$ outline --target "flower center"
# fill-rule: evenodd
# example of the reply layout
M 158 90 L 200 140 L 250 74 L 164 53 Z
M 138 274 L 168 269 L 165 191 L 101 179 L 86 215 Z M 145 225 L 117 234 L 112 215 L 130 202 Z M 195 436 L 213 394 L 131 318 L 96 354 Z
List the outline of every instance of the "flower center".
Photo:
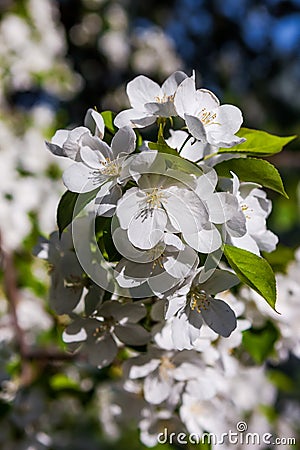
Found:
M 190 293 L 190 306 L 191 310 L 195 310 L 200 313 L 202 312 L 200 311 L 206 310 L 208 309 L 210 305 L 210 301 L 205 291 L 203 290 L 195 290 Z
M 249 209 L 248 205 L 246 205 L 245 203 L 241 205 L 241 208 L 245 216 L 245 218 L 249 220 L 250 218 L 251 220 L 251 216 L 248 214 L 246 214 L 246 211 L 253 212 L 253 209 Z
M 155 97 L 155 100 L 156 102 L 162 104 L 160 103 L 174 102 L 174 100 L 175 94 L 167 96 L 165 93 L 162 97 L 158 96 Z
M 100 170 L 102 174 L 109 176 L 117 176 L 119 173 L 119 166 L 116 160 L 111 161 L 109 158 L 106 158 L 107 163 L 102 166 Z
M 146 192 L 146 196 L 147 196 L 146 202 L 149 208 L 152 209 L 156 207 L 160 207 L 161 205 L 161 200 L 164 196 L 164 193 L 160 190 L 161 189 L 156 187 L 150 192 Z
M 164 380 L 168 380 L 170 377 L 169 371 L 175 369 L 175 366 L 167 356 L 162 356 L 161 359 L 161 363 L 159 368 L 159 372 L 160 378 Z
M 111 317 L 107 318 L 100 318 L 103 320 L 99 320 L 99 325 L 97 325 L 94 329 L 93 333 L 93 337 L 97 340 L 101 340 L 107 332 L 108 333 L 109 333 L 113 331 L 115 324 L 116 326 L 116 321 Z
M 213 121 L 215 120 L 217 116 L 216 113 L 213 113 L 206 110 L 206 108 L 202 108 L 200 115 L 200 119 L 204 126 L 205 125 L 209 125 L 214 124 L 221 125 L 218 123 Z

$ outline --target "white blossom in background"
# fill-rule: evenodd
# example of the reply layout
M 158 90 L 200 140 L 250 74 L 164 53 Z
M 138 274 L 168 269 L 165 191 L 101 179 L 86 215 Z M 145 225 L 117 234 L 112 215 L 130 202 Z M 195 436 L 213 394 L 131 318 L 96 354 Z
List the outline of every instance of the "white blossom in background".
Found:
M 65 58 L 66 47 L 64 34 L 59 24 L 58 12 L 53 2 L 46 0 L 42 2 L 34 0 L 24 1 L 23 9 L 14 8 L 13 12 L 8 8 L 2 13 L 0 25 L 0 57 L 1 61 L 0 78 L 0 104 L 2 109 L 0 132 L 0 174 L 2 182 L 0 190 L 1 204 L 0 215 L 4 246 L 9 249 L 20 247 L 24 238 L 31 232 L 32 223 L 28 213 L 34 213 L 42 230 L 49 234 L 55 226 L 55 217 L 52 213 L 62 192 L 62 185 L 48 175 L 55 165 L 55 171 L 58 172 L 67 166 L 62 162 L 53 165 L 53 159 L 43 151 L 45 138 L 54 127 L 56 114 L 51 106 L 37 104 L 25 112 L 19 107 L 9 105 L 7 97 L 15 91 L 27 91 L 42 86 L 47 92 L 68 99 L 79 89 L 78 77 L 71 69 Z
M 158 26 L 149 26 L 148 28 L 135 30 L 134 31 L 131 37 L 131 41 L 133 48 L 132 57 L 131 55 L 133 70 L 137 73 L 144 73 L 147 75 L 151 76 L 157 73 L 160 73 L 162 77 L 167 75 L 183 67 L 183 63 L 176 52 L 175 45 L 172 39 L 165 33 L 163 29 Z
M 85 280 L 82 268 L 73 249 L 71 230 L 69 229 L 64 232 L 60 238 L 59 232 L 53 232 L 50 236 L 49 241 L 43 240 L 37 245 L 35 251 L 36 255 L 48 261 L 50 267 L 51 283 L 49 298 L 50 306 L 59 314 L 69 313 L 74 310 L 80 301 L 85 285 Z
M 8 11 L 3 15 L 0 25 L 0 57 L 2 62 L 1 67 L 1 89 L 20 90 L 26 90 L 32 88 L 34 77 L 38 75 L 44 78 L 43 85 L 48 91 L 66 98 L 73 95 L 80 85 L 79 75 L 74 76 L 68 63 L 65 59 L 66 48 L 65 37 L 62 29 L 59 25 L 58 11 L 52 1 L 46 0 L 42 2 L 35 0 L 26 0 L 25 5 L 26 15 Z
M 118 342 L 130 345 L 144 345 L 149 341 L 150 337 L 149 333 L 142 326 L 137 323 L 146 315 L 146 308 L 141 304 L 126 303 L 122 304 L 116 300 L 103 302 L 97 309 L 97 313 L 88 318 L 78 317 L 67 327 L 63 334 L 63 338 L 66 343 L 70 344 L 70 348 L 76 349 L 81 346 L 82 355 L 87 357 L 89 362 L 99 368 L 104 367 L 112 363 L 116 356 L 118 351 Z
M 265 302 L 261 302 L 261 297 L 256 292 L 245 287 L 241 290 L 240 296 L 246 303 L 246 310 L 248 315 L 254 326 L 259 328 L 264 325 L 266 320 L 272 320 L 275 326 L 280 332 L 280 337 L 275 346 L 277 353 L 277 358 L 284 361 L 288 356 L 291 351 L 298 359 L 300 355 L 300 334 L 298 325 L 299 321 L 299 310 L 300 288 L 299 284 L 300 264 L 300 251 L 298 248 L 295 254 L 295 260 L 289 264 L 286 274 L 278 273 L 276 277 L 278 293 L 277 297 L 276 308 L 277 313 L 272 310 Z

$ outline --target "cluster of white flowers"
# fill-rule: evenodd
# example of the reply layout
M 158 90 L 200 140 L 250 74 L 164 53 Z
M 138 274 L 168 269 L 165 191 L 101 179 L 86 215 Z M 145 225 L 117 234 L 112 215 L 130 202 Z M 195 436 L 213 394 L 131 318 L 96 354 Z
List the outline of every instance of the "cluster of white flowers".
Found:
M 188 77 L 184 72 L 174 72 L 161 86 L 144 76 L 138 76 L 126 86 L 132 108 L 121 112 L 115 118 L 114 123 L 119 129 L 108 142 L 104 142 L 105 126 L 103 118 L 97 111 L 88 110 L 85 120 L 85 126 L 70 130 L 59 130 L 47 145 L 54 155 L 70 159 L 74 162 L 64 171 L 63 182 L 70 192 L 81 194 L 94 192 L 96 216 L 111 219 L 111 240 L 120 258 L 110 268 L 115 286 L 111 292 L 136 298 L 155 296 L 165 300 L 165 319 L 172 324 L 172 334 L 175 347 L 181 350 L 194 348 L 201 335 L 200 331 L 204 323 L 219 335 L 228 337 L 236 327 L 236 317 L 230 305 L 214 296 L 240 282 L 235 274 L 226 270 L 217 269 L 224 244 L 230 244 L 259 254 L 260 250 L 273 251 L 278 238 L 266 229 L 266 218 L 270 211 L 270 203 L 258 185 L 240 182 L 234 173 L 222 183 L 213 167 L 206 166 L 203 149 L 216 153 L 221 146 L 229 148 L 246 140 L 235 135 L 242 123 L 242 112 L 234 105 L 222 105 L 212 92 L 204 89 L 196 89 L 194 76 Z M 135 127 L 142 128 L 159 121 L 160 144 L 169 149 L 162 135 L 168 117 L 180 117 L 188 130 L 186 142 L 185 158 L 195 160 L 196 164 L 187 162 L 180 156 L 168 155 L 151 148 L 151 144 L 144 143 L 137 149 Z M 76 249 L 78 260 L 82 261 L 90 243 L 78 236 L 82 244 Z M 62 301 L 57 312 L 72 310 L 77 305 L 79 297 L 70 302 Z M 68 280 L 54 283 L 56 287 L 69 285 Z M 57 276 L 67 277 L 58 264 Z M 87 333 L 80 333 L 81 338 L 86 338 Z M 176 130 L 171 138 L 174 142 Z M 92 278 L 88 268 L 86 273 Z M 76 267 L 73 276 L 77 277 Z
M 63 174 L 63 182 L 68 189 L 58 208 L 58 231 L 52 234 L 49 241 L 41 241 L 35 253 L 48 260 L 52 268 L 50 302 L 58 314 L 68 314 L 71 319 L 62 336 L 71 351 L 77 351 L 91 364 L 101 368 L 116 363 L 122 350 L 123 368 L 123 382 L 114 387 L 110 394 L 104 395 L 101 387 L 102 418 L 110 434 L 118 434 L 117 424 L 126 418 L 128 400 L 132 405 L 132 418 L 138 421 L 143 444 L 154 446 L 163 423 L 167 423 L 170 430 L 183 430 L 200 435 L 205 431 L 218 434 L 234 428 L 238 418 L 244 418 L 249 410 L 248 423 L 257 427 L 258 420 L 265 432 L 272 429 L 259 406 L 275 402 L 276 389 L 267 380 L 263 367 L 245 366 L 234 354 L 241 344 L 244 331 L 251 328 L 253 315 L 242 295 L 241 300 L 228 291 L 239 283 L 240 271 L 233 265 L 230 269 L 222 259 L 224 246 L 237 249 L 261 262 L 260 251 L 274 251 L 278 239 L 266 226 L 266 220 L 271 210 L 271 204 L 261 186 L 256 183 L 240 181 L 234 171 L 227 177 L 218 176 L 218 164 L 236 157 L 235 148 L 246 141 L 239 132 L 242 122 L 241 110 L 232 105 L 222 105 L 213 93 L 205 89 L 197 89 L 194 75 L 190 77 L 182 72 L 174 72 L 161 86 L 144 76 L 138 76 L 126 85 L 131 108 L 121 112 L 115 118 L 108 112 L 101 114 L 91 108 L 86 114 L 84 126 L 71 130 L 58 130 L 46 147 L 55 155 L 71 161 Z M 158 123 L 158 140 L 154 143 L 141 138 L 140 131 L 154 124 Z M 75 218 L 89 202 L 89 214 Z M 280 329 L 283 337 L 276 345 L 283 345 L 285 331 Z M 248 285 L 258 288 L 253 278 Z
M 246 420 L 250 430 L 260 433 L 279 431 L 292 435 L 293 404 L 279 425 L 268 421 L 263 409 L 275 404 L 276 389 L 268 380 L 265 366 L 255 366 L 241 345 L 244 332 L 271 322 L 278 331 L 272 362 L 286 360 L 290 352 L 300 357 L 298 317 L 300 252 L 286 274 L 277 275 L 279 317 L 252 288 L 228 292 L 239 283 L 234 266 L 230 269 L 222 258 L 224 246 L 243 249 L 257 256 L 275 249 L 278 238 L 265 226 L 272 206 L 260 184 L 241 180 L 233 170 L 227 178 L 218 175 L 218 165 L 229 159 L 247 156 L 235 152 L 235 146 L 244 143 L 241 111 L 233 105 L 222 105 L 211 91 L 196 88 L 195 77 L 176 71 L 161 86 L 142 75 L 127 84 L 127 93 L 131 108 L 114 116 L 89 109 L 83 126 L 71 130 L 59 130 L 47 145 L 52 153 L 63 158 L 54 159 L 50 153 L 40 151 L 44 137 L 52 132 L 56 115 L 50 107 L 38 105 L 26 113 L 8 103 L 7 95 L 41 86 L 52 94 L 68 99 L 81 83 L 64 59 L 65 47 L 64 36 L 57 23 L 57 11 L 51 1 L 25 0 L 18 15 L 18 6 L 11 12 L 3 13 L 0 26 L 0 85 L 1 120 L 0 129 L 1 222 L 2 246 L 11 250 L 19 247 L 32 228 L 34 219 L 44 233 L 54 229 L 54 212 L 61 190 L 56 173 L 64 170 L 63 181 L 69 191 L 59 206 L 59 229 L 39 243 L 35 253 L 48 261 L 50 277 L 50 308 L 60 315 L 65 327 L 62 340 L 86 363 L 102 368 L 111 365 L 123 378 L 98 388 L 99 418 L 107 434 L 116 438 L 125 424 L 138 423 L 142 443 L 154 447 L 161 431 L 202 435 L 204 431 L 220 435 L 230 429 L 236 431 L 237 420 Z M 72 429 L 61 431 L 61 424 L 73 423 L 69 417 L 83 406 L 74 398 L 51 398 L 38 386 L 21 390 L 22 376 L 9 381 L 19 360 L 15 355 L 15 335 L 10 308 L 0 291 L 0 314 L 1 406 L 8 402 L 10 411 L 1 422 L 0 443 L 9 448 L 50 448 L 63 445 L 89 446 L 86 441 L 80 443 Z M 71 39 L 79 44 L 98 36 L 98 46 L 114 68 L 125 68 L 130 54 L 132 69 L 149 74 L 166 74 L 182 65 L 167 37 L 160 28 L 149 28 L 144 32 L 134 31 L 129 40 L 127 19 L 122 4 L 112 2 L 106 8 L 107 27 L 100 38 L 101 19 L 95 12 L 85 16 L 84 23 L 71 29 Z M 53 332 L 55 318 L 31 289 L 21 289 L 15 313 L 27 347 L 31 347 Z M 68 382 L 80 392 L 93 390 L 97 382 L 74 364 L 66 371 L 49 377 L 51 390 Z M 80 199 L 85 204 L 94 199 L 87 216 L 71 219 L 81 210 Z M 44 362 L 29 373 L 27 383 L 44 370 Z M 45 275 L 37 263 L 33 268 L 42 285 Z M 158 142 L 151 141 L 155 122 L 158 126 Z M 101 4 L 102 0 L 86 0 L 86 4 Z M 16 441 L 16 428 L 22 438 Z M 90 448 L 99 448 L 91 442 Z
M 58 12 L 54 3 L 49 0 L 40 1 L 36 0 L 27 0 L 17 7 L 7 9 L 1 18 L 0 29 L 0 57 L 1 61 L 0 74 L 1 81 L 0 92 L 0 102 L 2 102 L 2 97 L 6 91 L 26 90 L 31 88 L 33 81 L 41 80 L 43 87 L 53 94 L 58 94 L 62 97 L 70 97 L 79 88 L 80 78 L 74 76 L 65 58 L 66 48 L 65 37 L 62 29 L 58 24 Z

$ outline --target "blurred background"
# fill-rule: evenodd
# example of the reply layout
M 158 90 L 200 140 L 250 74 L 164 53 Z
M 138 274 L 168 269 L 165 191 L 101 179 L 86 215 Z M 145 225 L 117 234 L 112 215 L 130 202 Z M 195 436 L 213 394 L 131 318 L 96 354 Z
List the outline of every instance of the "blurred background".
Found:
M 107 109 L 117 112 L 128 105 L 124 85 L 136 75 L 144 74 L 160 83 L 174 70 L 181 69 L 189 74 L 195 69 L 198 86 L 212 90 L 225 103 L 235 104 L 243 111 L 245 127 L 261 129 L 279 135 L 300 134 L 300 0 L 150 0 L 0 0 L 0 229 L 3 267 L 15 276 L 15 290 L 8 295 L 3 269 L 0 276 L 3 283 L 0 293 L 0 442 L 7 449 L 78 449 L 121 448 L 130 442 L 130 448 L 143 448 L 134 429 L 121 434 L 122 440 L 112 444 L 103 433 L 103 424 L 107 423 L 99 406 L 103 383 L 117 376 L 114 372 L 98 371 L 71 361 L 64 354 L 60 335 L 64 322 L 50 311 L 46 301 L 49 282 L 45 265 L 33 258 L 32 249 L 40 234 L 47 236 L 55 227 L 55 211 L 60 196 L 64 190 L 60 177 L 65 164 L 46 151 L 44 140 L 50 138 L 58 128 L 71 128 L 81 125 L 87 109 L 94 106 L 100 111 Z M 271 159 L 281 173 L 290 200 L 268 191 L 274 204 L 268 227 L 280 237 L 279 250 L 268 258 L 276 269 L 284 272 L 300 242 L 300 142 L 297 138 L 285 151 Z M 292 399 L 299 415 L 300 383 L 299 361 L 294 355 L 281 364 L 282 377 L 273 411 L 284 410 L 284 405 Z M 22 356 L 23 340 L 27 347 L 39 348 L 35 355 Z M 7 302 L 9 295 L 16 301 Z

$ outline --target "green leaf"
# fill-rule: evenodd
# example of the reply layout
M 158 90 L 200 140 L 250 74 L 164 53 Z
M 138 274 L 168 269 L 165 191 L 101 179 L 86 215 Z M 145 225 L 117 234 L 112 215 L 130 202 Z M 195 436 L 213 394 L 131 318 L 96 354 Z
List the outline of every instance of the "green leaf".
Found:
M 239 158 L 221 162 L 214 167 L 219 176 L 231 177 L 231 171 L 235 173 L 241 181 L 249 182 L 254 182 L 271 189 L 279 193 L 288 198 L 287 194 L 285 191 L 281 177 L 277 169 L 267 161 L 262 159 L 253 158 Z
M 64 230 L 82 210 L 96 195 L 99 189 L 99 188 L 95 189 L 95 190 L 82 194 L 69 191 L 66 191 L 61 198 L 57 210 L 57 223 L 59 230 L 60 235 Z
M 53 375 L 50 380 L 50 384 L 51 388 L 57 391 L 62 390 L 67 390 L 71 389 L 72 390 L 79 390 L 79 386 L 77 382 L 66 375 L 62 373 L 56 373 L 58 374 Z
M 241 128 L 237 134 L 238 136 L 246 138 L 245 142 L 230 148 L 220 148 L 218 152 L 221 153 L 233 153 L 237 152 L 257 156 L 269 156 L 280 152 L 284 146 L 296 138 L 298 136 L 293 136 L 281 137 L 267 133 L 267 132 L 258 130 L 245 128 Z
M 114 244 L 111 233 L 111 226 L 112 218 L 100 217 L 96 217 L 95 228 L 95 232 L 98 246 L 102 254 L 106 260 L 110 262 L 114 262 L 119 261 L 122 257 L 117 250 Z
M 263 328 L 255 329 L 257 328 L 252 328 L 243 332 L 243 337 L 242 342 L 244 347 L 248 352 L 256 363 L 260 364 L 264 362 L 268 356 L 270 356 L 274 350 L 274 345 L 277 340 L 280 336 L 278 331 L 275 327 L 271 322 L 267 322 L 267 323 Z
M 277 388 L 278 389 L 284 392 L 288 392 L 290 393 L 292 392 L 294 388 L 294 384 L 292 379 L 286 374 L 281 371 L 276 369 L 271 369 L 273 370 L 269 370 L 267 374 L 268 378 Z
M 263 258 L 246 250 L 229 245 L 224 245 L 224 253 L 229 264 L 236 273 L 240 280 L 256 291 L 256 292 L 262 296 L 275 311 L 276 295 L 276 283 L 274 274 L 272 269 L 268 262 Z
M 105 124 L 106 129 L 111 133 L 114 135 L 116 133 L 117 129 L 114 125 L 114 123 L 113 122 L 116 115 L 116 114 L 111 111 L 107 110 L 108 111 L 103 111 L 101 114 Z
M 143 143 L 143 139 L 140 133 L 137 129 L 134 129 L 134 131 L 136 135 L 136 148 L 137 148 L 141 147 Z
M 174 156 L 179 156 L 177 151 L 174 149 L 170 147 L 165 143 L 161 143 L 157 142 L 158 143 L 150 142 L 149 141 L 148 145 L 151 150 L 158 150 L 158 152 L 163 153 L 170 154 Z

